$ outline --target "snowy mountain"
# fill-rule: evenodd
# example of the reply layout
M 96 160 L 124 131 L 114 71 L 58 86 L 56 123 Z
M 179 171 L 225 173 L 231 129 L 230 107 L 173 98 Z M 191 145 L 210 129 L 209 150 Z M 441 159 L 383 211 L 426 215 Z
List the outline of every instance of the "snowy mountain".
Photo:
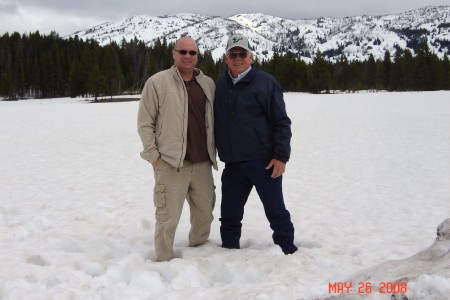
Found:
M 316 19 L 308 19 L 292 20 L 258 13 L 248 14 L 240 14 L 225 18 L 224 17 L 194 14 L 178 14 L 166 16 L 134 16 L 115 22 L 109 22 L 71 34 L 83 39 L 94 39 L 103 45 L 113 41 L 120 44 L 123 39 L 128 41 L 135 38 L 152 45 L 157 38 L 166 40 L 170 43 L 186 33 L 197 40 L 201 52 L 209 50 L 216 59 L 223 55 L 228 37 L 232 33 L 240 33 L 249 37 L 258 59 L 270 59 L 275 52 L 283 53 L 291 52 L 308 62 L 319 49 L 328 59 L 335 60 L 344 55 L 350 60 L 365 60 L 372 54 L 381 60 L 388 49 L 392 55 L 396 52 L 396 47 L 409 48 L 414 54 L 415 45 L 426 40 L 431 50 L 441 58 L 450 53 L 450 6 L 429 6 L 427 7 L 398 14 L 378 16 L 367 15 L 341 18 L 323 17 Z

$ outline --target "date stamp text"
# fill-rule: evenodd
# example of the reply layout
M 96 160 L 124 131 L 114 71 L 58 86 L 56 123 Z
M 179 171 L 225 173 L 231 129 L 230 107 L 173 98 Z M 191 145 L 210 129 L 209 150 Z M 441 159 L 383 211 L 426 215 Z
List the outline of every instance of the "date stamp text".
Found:
M 379 282 L 377 286 L 371 283 L 373 282 L 359 282 L 357 285 L 352 282 L 342 282 L 328 282 L 328 293 L 339 294 L 349 294 L 355 291 L 359 294 L 370 294 L 373 292 L 377 292 L 381 294 L 404 294 L 408 292 L 407 282 Z

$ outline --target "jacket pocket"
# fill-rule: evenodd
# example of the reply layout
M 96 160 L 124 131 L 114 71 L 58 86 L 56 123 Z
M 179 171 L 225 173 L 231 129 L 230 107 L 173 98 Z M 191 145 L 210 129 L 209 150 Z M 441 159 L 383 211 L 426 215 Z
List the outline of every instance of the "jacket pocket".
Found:
M 160 160 L 158 164 L 154 169 L 154 170 L 156 173 L 164 169 L 165 165 L 165 161 L 160 157 Z M 154 191 L 156 192 L 156 185 Z M 164 187 L 163 184 L 162 186 Z
M 154 188 L 154 205 L 156 209 L 155 216 L 157 222 L 163 222 L 168 220 L 168 210 L 166 204 L 165 190 L 164 185 L 160 184 L 156 184 Z

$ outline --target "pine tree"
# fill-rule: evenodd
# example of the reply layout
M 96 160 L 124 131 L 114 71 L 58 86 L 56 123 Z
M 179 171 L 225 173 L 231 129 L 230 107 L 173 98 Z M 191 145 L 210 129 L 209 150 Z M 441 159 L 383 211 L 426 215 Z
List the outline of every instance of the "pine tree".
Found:
M 403 54 L 403 58 L 402 62 L 404 70 L 404 74 L 405 90 L 410 90 L 408 91 L 416 90 L 418 90 L 417 89 L 414 82 L 414 74 L 416 67 L 415 68 L 416 63 L 410 50 L 409 49 L 405 49 Z
M 443 60 L 443 64 L 442 69 L 443 67 L 442 74 L 442 85 L 441 89 L 445 90 L 449 90 L 450 88 L 450 61 L 446 53 Z
M 389 50 L 386 50 L 384 56 L 382 71 L 384 73 L 383 76 L 384 80 L 383 84 L 385 88 L 385 89 L 389 90 L 391 89 L 390 85 L 390 81 L 392 68 L 392 64 L 390 52 Z
M 333 89 L 336 89 L 344 91 L 348 90 L 348 85 L 347 78 L 348 80 L 348 75 L 347 71 L 349 70 L 349 66 L 347 58 L 343 55 L 341 55 L 338 60 L 333 66 L 334 81 L 334 85 Z
M 427 43 L 423 43 L 419 45 L 416 61 L 415 80 L 415 85 L 419 91 L 426 91 L 433 90 L 436 82 L 435 73 L 435 69 L 433 65 L 432 59 L 432 55 L 429 48 Z
M 83 88 L 84 84 L 83 77 L 83 73 L 80 61 L 76 59 L 72 61 L 70 68 L 69 76 L 68 91 L 68 95 L 71 97 L 76 97 L 85 93 Z
M 97 101 L 97 98 L 101 95 L 105 94 L 106 88 L 106 78 L 102 73 L 98 64 L 94 64 L 89 74 L 88 81 L 88 92 L 95 97 L 95 101 Z
M 121 83 L 124 83 L 125 80 L 120 67 L 119 60 L 117 45 L 115 43 L 111 43 L 104 48 L 103 66 L 103 74 L 105 75 L 106 83 L 106 95 L 113 96 L 121 93 Z
M 313 93 L 320 93 L 324 91 L 329 94 L 331 83 L 331 74 L 328 62 L 324 58 L 321 52 L 319 50 L 315 56 L 310 68 L 310 88 Z
M 400 47 L 396 47 L 396 51 L 394 57 L 394 62 L 392 65 L 392 69 L 390 81 L 392 90 L 401 91 L 405 89 L 405 73 L 404 66 L 403 51 Z
M 371 53 L 368 60 L 366 66 L 367 64 L 365 75 L 365 79 L 367 84 L 367 88 L 371 90 L 376 89 L 377 87 L 377 65 L 374 58 L 373 54 Z

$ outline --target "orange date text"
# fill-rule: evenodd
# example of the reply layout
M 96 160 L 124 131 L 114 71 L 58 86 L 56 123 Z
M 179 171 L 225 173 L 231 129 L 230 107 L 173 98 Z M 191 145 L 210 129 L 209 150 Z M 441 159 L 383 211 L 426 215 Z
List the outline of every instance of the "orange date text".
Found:
M 358 294 L 370 294 L 373 292 L 377 292 L 381 294 L 402 294 L 407 293 L 408 289 L 407 286 L 407 282 L 379 282 L 378 285 L 375 285 L 371 282 L 359 282 L 357 285 L 352 282 L 328 282 L 328 293 L 339 294 L 349 294 L 353 292 L 353 287 Z

